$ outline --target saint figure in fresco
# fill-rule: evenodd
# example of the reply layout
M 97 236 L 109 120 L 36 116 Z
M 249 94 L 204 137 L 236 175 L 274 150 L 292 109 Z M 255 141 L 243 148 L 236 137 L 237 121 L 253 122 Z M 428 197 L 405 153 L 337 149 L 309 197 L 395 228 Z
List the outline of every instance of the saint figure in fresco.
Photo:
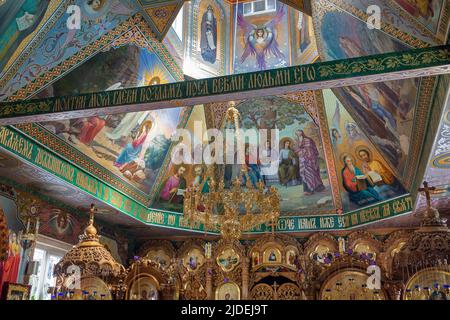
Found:
M 283 147 L 280 151 L 278 174 L 280 184 L 287 186 L 288 183 L 296 180 L 296 175 L 297 171 L 296 164 L 296 158 L 294 153 L 291 149 L 291 140 L 285 140 L 283 146 Z
M 306 136 L 303 130 L 296 130 L 296 137 L 294 147 L 294 151 L 297 155 L 299 160 L 299 174 L 302 179 L 304 194 L 308 195 L 325 190 L 320 174 L 319 157 L 319 153 L 314 140 Z
M 257 163 L 251 163 L 250 158 L 251 160 L 250 153 L 250 148 L 248 144 L 246 144 L 245 147 L 245 165 L 247 173 L 248 174 L 243 174 L 242 184 L 245 186 L 247 182 L 247 176 L 248 176 L 251 183 L 254 188 L 256 188 L 258 182 L 262 181 L 261 171 L 260 166 L 260 164 L 257 160 Z
M 201 28 L 201 40 L 200 44 L 201 50 L 201 55 L 204 60 L 213 64 L 214 64 L 216 60 L 217 44 L 217 24 L 212 5 L 208 5 L 207 9 L 202 17 Z
M 358 156 L 362 161 L 362 166 L 361 168 L 363 173 L 367 175 L 372 172 L 378 173 L 380 180 L 372 181 L 372 184 L 385 184 L 390 185 L 394 184 L 395 180 L 394 176 L 382 163 L 377 160 L 373 159 L 369 150 L 365 148 L 361 148 L 358 152 Z
M 391 127 L 387 129 L 392 132 L 396 135 L 397 123 L 394 117 L 395 111 L 396 113 L 395 107 L 392 103 L 388 103 L 387 96 L 383 97 L 377 89 L 376 87 L 370 89 L 364 85 L 359 85 L 359 94 L 353 90 L 349 90 L 349 94 L 364 107 L 366 108 L 368 112 L 372 112 L 379 117 L 380 120 L 387 121 L 386 125 Z
M 374 187 L 374 188 L 380 196 L 383 199 L 397 195 L 400 192 L 405 191 L 401 185 L 389 169 L 379 161 L 374 159 L 373 159 L 372 155 L 368 148 L 364 147 L 360 147 L 357 151 L 357 156 L 362 162 L 361 168 L 363 173 L 367 176 L 370 182 Z
M 342 138 L 341 134 L 340 134 L 338 129 L 334 128 L 332 128 L 331 131 L 331 136 L 333 145 L 336 146 L 342 142 Z
M 266 23 L 258 26 L 247 22 L 240 12 L 237 16 L 237 23 L 243 31 L 244 40 L 245 44 L 244 51 L 241 57 L 241 64 L 251 55 L 256 57 L 256 65 L 260 71 L 267 69 L 266 60 L 270 54 L 277 58 L 284 58 L 284 55 L 280 49 L 277 40 L 276 27 L 280 22 L 284 16 L 285 12 L 285 6 L 282 5 L 278 7 L 275 17 Z
M 304 52 L 308 47 L 311 43 L 311 38 L 309 30 L 310 21 L 308 16 L 300 12 L 299 11 L 299 16 L 298 23 L 297 27 L 299 31 L 299 39 L 298 40 L 300 52 Z
M 115 161 L 114 165 L 120 169 L 122 169 L 129 163 L 137 159 L 141 152 L 143 147 L 143 145 L 147 138 L 149 134 L 152 127 L 152 121 L 148 120 L 143 122 L 136 136 L 133 141 L 127 144 L 121 152 Z
M 173 176 L 168 178 L 163 188 L 160 193 L 160 199 L 164 202 L 174 203 L 179 204 L 183 203 L 184 197 L 183 192 L 186 188 L 187 185 L 186 180 L 184 177 L 186 170 L 185 166 L 180 166 Z
M 80 133 L 78 134 L 78 138 L 81 142 L 85 144 L 89 144 L 93 142 L 93 141 L 97 135 L 104 127 L 106 123 L 107 122 L 103 119 L 104 118 L 99 116 L 95 116 L 93 117 L 80 119 L 81 125 Z
M 261 151 L 262 156 L 265 160 L 266 163 L 262 164 L 261 167 L 261 173 L 265 185 L 268 186 L 270 182 L 272 177 L 275 176 L 276 181 L 276 177 L 278 168 L 278 164 L 279 154 L 277 150 L 272 148 L 271 145 L 271 141 L 267 139 L 265 149 Z
M 356 123 L 352 122 L 346 122 L 345 125 L 346 134 L 348 139 L 350 143 L 354 143 L 355 141 L 363 139 L 362 135 Z
M 359 168 L 354 165 L 353 160 L 348 154 L 343 157 L 344 165 L 341 173 L 342 175 L 343 185 L 346 191 L 348 192 L 350 201 L 358 205 L 358 206 L 367 205 L 380 201 L 380 197 L 370 184 L 367 178 Z
M 203 166 L 202 165 L 198 165 L 194 167 L 194 172 L 195 176 L 194 181 L 192 185 L 197 188 L 202 188 L 202 193 L 208 193 L 209 191 L 209 187 L 208 182 L 209 178 L 205 178 L 205 171 Z
M 16 283 L 17 281 L 21 259 L 20 255 L 21 247 L 17 235 L 13 230 L 9 230 L 9 243 L 8 256 L 5 262 L 0 262 L 0 290 L 3 288 L 4 284 L 9 282 L 12 283 Z

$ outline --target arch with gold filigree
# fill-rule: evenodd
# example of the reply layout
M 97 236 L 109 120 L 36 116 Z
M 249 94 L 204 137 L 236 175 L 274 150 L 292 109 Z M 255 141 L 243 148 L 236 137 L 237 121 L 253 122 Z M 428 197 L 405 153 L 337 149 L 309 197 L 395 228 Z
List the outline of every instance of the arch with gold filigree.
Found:
M 330 265 L 334 260 L 336 252 L 339 252 L 339 243 L 333 236 L 328 233 L 321 232 L 312 235 L 304 245 L 304 255 L 306 259 L 311 262 L 318 267 L 325 267 Z
M 176 252 L 177 259 L 180 263 L 177 269 L 179 274 L 180 281 L 180 295 L 181 299 L 192 300 L 204 300 L 208 298 L 208 295 L 206 281 L 206 276 L 208 268 L 208 260 L 205 254 L 205 241 L 198 239 L 190 239 L 183 242 L 182 246 Z
M 128 270 L 127 276 L 125 280 L 126 287 L 125 300 L 167 300 L 178 299 L 179 291 L 179 281 L 171 268 L 165 269 L 161 264 L 156 261 L 149 260 L 145 258 L 141 258 L 133 263 Z
M 347 244 L 350 249 L 357 254 L 363 255 L 367 255 L 368 258 L 374 260 L 379 260 L 382 249 L 382 243 L 371 233 L 365 230 L 358 230 L 348 235 L 347 240 Z
M 227 286 L 230 293 L 230 299 L 235 300 L 247 297 L 247 288 L 242 288 L 243 278 L 248 278 L 248 265 L 245 253 L 245 249 L 238 240 L 232 242 L 223 240 L 221 240 L 213 246 L 211 259 L 207 261 L 208 266 L 212 272 L 212 274 L 207 276 L 213 278 L 211 279 L 213 290 L 216 299 L 226 300 Z
M 375 289 L 370 289 L 367 285 L 367 281 L 369 276 L 365 271 L 358 268 L 349 268 L 351 267 L 336 271 L 335 271 L 326 278 L 321 287 L 318 296 L 319 300 L 387 300 L 388 297 L 383 288 Z
M 163 269 L 168 268 L 174 261 L 176 257 L 176 252 L 171 242 L 166 240 L 149 240 L 143 244 L 138 253 L 139 256 L 145 259 L 159 263 Z
M 253 300 L 301 300 L 303 296 L 301 290 L 297 284 L 290 279 L 280 276 L 268 276 L 255 285 L 250 292 L 250 299 Z M 285 281 L 284 283 L 278 284 L 283 281 Z
M 389 235 L 387 239 L 383 242 L 383 251 L 380 255 L 379 262 L 384 268 L 387 272 L 388 277 L 392 278 L 394 270 L 393 269 L 393 262 L 395 257 L 406 243 L 411 235 L 411 231 L 407 230 L 398 230 Z
M 300 286 L 302 281 L 298 271 L 302 266 L 303 259 L 302 258 L 303 249 L 296 239 L 290 236 L 282 234 L 274 235 L 269 234 L 262 237 L 255 241 L 248 253 L 248 258 L 250 262 L 250 267 L 249 288 L 251 288 L 249 298 L 256 300 L 262 299 L 281 300 L 299 300 L 304 296 Z
M 405 286 L 405 289 L 403 293 L 403 300 L 446 300 L 449 295 L 450 297 L 450 288 L 444 288 L 444 285 L 448 285 L 450 282 L 450 270 L 437 267 L 432 267 L 420 270 L 409 278 Z

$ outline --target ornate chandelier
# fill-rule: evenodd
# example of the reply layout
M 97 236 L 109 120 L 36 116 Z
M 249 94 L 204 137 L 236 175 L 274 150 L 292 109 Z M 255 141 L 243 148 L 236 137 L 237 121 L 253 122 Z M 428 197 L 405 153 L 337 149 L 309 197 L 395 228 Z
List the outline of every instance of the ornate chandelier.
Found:
M 97 231 L 94 225 L 94 220 L 95 206 L 91 204 L 89 224 L 85 229 L 83 234 L 79 236 L 79 243 L 66 253 L 62 259 L 55 265 L 54 274 L 57 278 L 55 292 L 65 300 L 70 293 L 70 299 L 74 299 L 73 295 L 77 293 L 71 289 L 79 276 L 81 281 L 83 278 L 98 277 L 107 283 L 113 293 L 119 289 L 120 280 L 126 276 L 126 270 L 121 264 L 117 262 L 111 254 L 100 241 Z M 84 299 L 88 295 L 92 293 L 81 288 Z M 79 269 L 79 273 L 74 271 Z
M 225 184 L 223 179 L 216 179 L 215 165 L 208 166 L 206 177 L 200 185 L 192 187 L 186 190 L 184 201 L 184 214 L 187 218 L 192 228 L 195 223 L 203 224 L 205 230 L 220 230 L 221 236 L 227 241 L 233 241 L 239 239 L 243 232 L 249 231 L 263 224 L 271 224 L 273 233 L 275 224 L 279 216 L 280 208 L 280 198 L 277 190 L 273 187 L 265 187 L 263 182 L 260 181 L 253 185 L 250 180 L 247 165 L 242 164 L 237 178 L 233 180 L 230 188 L 225 188 Z M 227 111 L 227 120 L 234 124 L 236 132 L 237 143 L 240 143 L 239 128 L 239 121 L 240 115 L 238 110 L 232 105 Z M 205 192 L 205 183 L 207 187 Z

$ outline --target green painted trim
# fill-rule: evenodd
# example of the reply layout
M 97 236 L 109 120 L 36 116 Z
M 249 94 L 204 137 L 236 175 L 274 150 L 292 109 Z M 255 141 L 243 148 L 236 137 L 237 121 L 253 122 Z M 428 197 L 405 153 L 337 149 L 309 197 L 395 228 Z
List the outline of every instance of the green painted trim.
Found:
M 288 217 L 288 216 L 279 218 L 277 226 L 277 232 L 292 232 L 325 231 L 329 231 L 346 230 L 374 223 L 383 220 L 410 213 L 413 207 L 412 197 L 408 194 L 390 200 L 340 215 L 303 216 Z M 262 225 L 259 229 L 255 229 L 250 233 L 261 233 L 270 232 L 270 226 Z
M 45 121 L 51 118 L 53 120 L 70 115 L 71 112 L 77 111 L 73 116 L 79 117 L 96 114 L 104 114 L 121 112 L 125 110 L 128 112 L 191 105 L 227 99 L 235 99 L 264 94 L 284 94 L 289 92 L 328 88 L 362 83 L 450 73 L 450 45 L 433 47 L 350 59 L 330 61 L 298 66 L 196 80 L 192 80 L 160 85 L 123 89 L 113 91 L 13 102 L 0 102 L 0 125 L 11 124 L 26 121 Z

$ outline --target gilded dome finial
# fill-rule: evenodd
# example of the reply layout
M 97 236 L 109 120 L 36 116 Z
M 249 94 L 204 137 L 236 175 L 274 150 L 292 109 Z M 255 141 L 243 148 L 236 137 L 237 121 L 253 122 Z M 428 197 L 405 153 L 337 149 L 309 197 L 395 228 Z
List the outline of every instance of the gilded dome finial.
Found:
M 94 217 L 96 209 L 94 204 L 91 204 L 90 211 L 90 217 L 88 226 L 86 227 L 84 231 L 84 235 L 88 238 L 91 238 L 97 236 L 97 231 L 95 227 L 94 226 Z

